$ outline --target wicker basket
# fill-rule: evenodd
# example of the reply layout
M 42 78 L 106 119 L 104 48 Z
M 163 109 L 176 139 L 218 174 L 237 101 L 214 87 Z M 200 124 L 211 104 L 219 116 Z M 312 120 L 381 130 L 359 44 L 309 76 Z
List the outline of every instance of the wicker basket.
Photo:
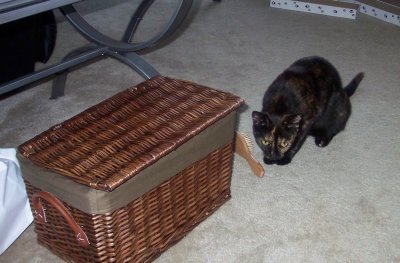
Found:
M 235 111 L 244 101 L 233 95 L 189 82 L 160 76 L 144 82 L 112 97 L 66 121 L 53 127 L 19 146 L 19 157 L 32 209 L 35 213 L 35 229 L 40 243 L 65 260 L 73 262 L 149 262 L 178 241 L 225 202 L 230 197 L 235 119 Z

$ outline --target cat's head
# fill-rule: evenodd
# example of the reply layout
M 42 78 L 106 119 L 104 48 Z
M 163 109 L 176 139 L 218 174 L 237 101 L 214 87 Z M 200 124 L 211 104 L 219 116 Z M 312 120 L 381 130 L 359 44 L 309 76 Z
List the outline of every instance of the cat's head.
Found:
M 278 163 L 285 159 L 286 155 L 295 142 L 300 129 L 300 125 L 302 119 L 301 115 L 295 114 L 274 115 L 263 112 L 253 111 L 252 115 L 253 123 L 253 133 L 256 141 L 264 154 L 264 162 L 268 164 Z

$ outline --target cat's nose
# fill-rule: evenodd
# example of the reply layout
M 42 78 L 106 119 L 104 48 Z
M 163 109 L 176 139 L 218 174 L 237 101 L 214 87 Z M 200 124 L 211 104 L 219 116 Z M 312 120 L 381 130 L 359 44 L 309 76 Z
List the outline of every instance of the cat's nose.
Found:
M 267 154 L 270 160 L 274 161 L 277 160 L 277 157 L 273 150 L 270 150 L 268 154 Z
M 282 157 L 277 151 L 276 149 L 272 148 L 271 149 L 270 155 L 272 160 L 276 161 L 281 159 Z

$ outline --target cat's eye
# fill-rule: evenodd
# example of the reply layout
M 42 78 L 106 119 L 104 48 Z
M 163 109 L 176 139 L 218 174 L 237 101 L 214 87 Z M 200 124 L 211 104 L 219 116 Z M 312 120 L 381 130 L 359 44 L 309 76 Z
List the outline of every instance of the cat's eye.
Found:
M 286 140 L 281 140 L 280 145 L 284 148 L 286 148 L 289 144 L 290 143 Z
M 270 145 L 270 142 L 264 139 L 261 140 L 261 141 L 263 145 L 268 146 Z

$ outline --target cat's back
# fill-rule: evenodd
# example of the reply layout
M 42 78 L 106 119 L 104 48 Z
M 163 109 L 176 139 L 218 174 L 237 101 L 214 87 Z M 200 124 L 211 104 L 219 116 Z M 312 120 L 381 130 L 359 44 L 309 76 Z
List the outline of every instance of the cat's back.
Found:
M 329 61 L 322 57 L 316 56 L 308 56 L 310 57 L 305 57 L 298 60 L 293 63 L 289 68 L 284 71 L 290 74 L 291 73 L 296 73 L 305 75 L 309 75 L 315 78 L 318 78 L 322 76 L 326 77 L 330 75 L 337 75 L 337 71 L 333 65 Z
M 266 95 L 267 97 L 281 94 L 294 95 L 300 96 L 303 95 L 313 93 L 313 90 L 319 90 L 320 88 L 316 82 L 318 79 L 325 78 L 329 75 L 331 75 L 335 70 L 331 64 L 325 59 L 321 57 L 315 56 L 308 56 L 300 59 L 296 61 L 283 71 L 274 81 L 267 90 Z
M 316 80 L 323 78 L 334 81 L 340 80 L 339 74 L 336 69 L 329 61 L 322 57 L 316 56 L 308 56 L 310 57 L 305 57 L 298 60 L 292 64 L 289 68 L 284 71 L 289 75 L 292 73 L 300 75 L 300 77 L 306 78 L 307 76 Z
M 341 85 L 339 76 L 336 70 L 330 62 L 323 58 L 318 56 L 308 56 L 300 59 L 296 61 L 280 74 L 270 86 L 264 95 L 263 101 L 265 110 L 273 110 L 277 108 L 293 109 L 296 108 L 314 108 L 324 104 L 328 101 L 330 95 L 335 87 L 340 87 Z

